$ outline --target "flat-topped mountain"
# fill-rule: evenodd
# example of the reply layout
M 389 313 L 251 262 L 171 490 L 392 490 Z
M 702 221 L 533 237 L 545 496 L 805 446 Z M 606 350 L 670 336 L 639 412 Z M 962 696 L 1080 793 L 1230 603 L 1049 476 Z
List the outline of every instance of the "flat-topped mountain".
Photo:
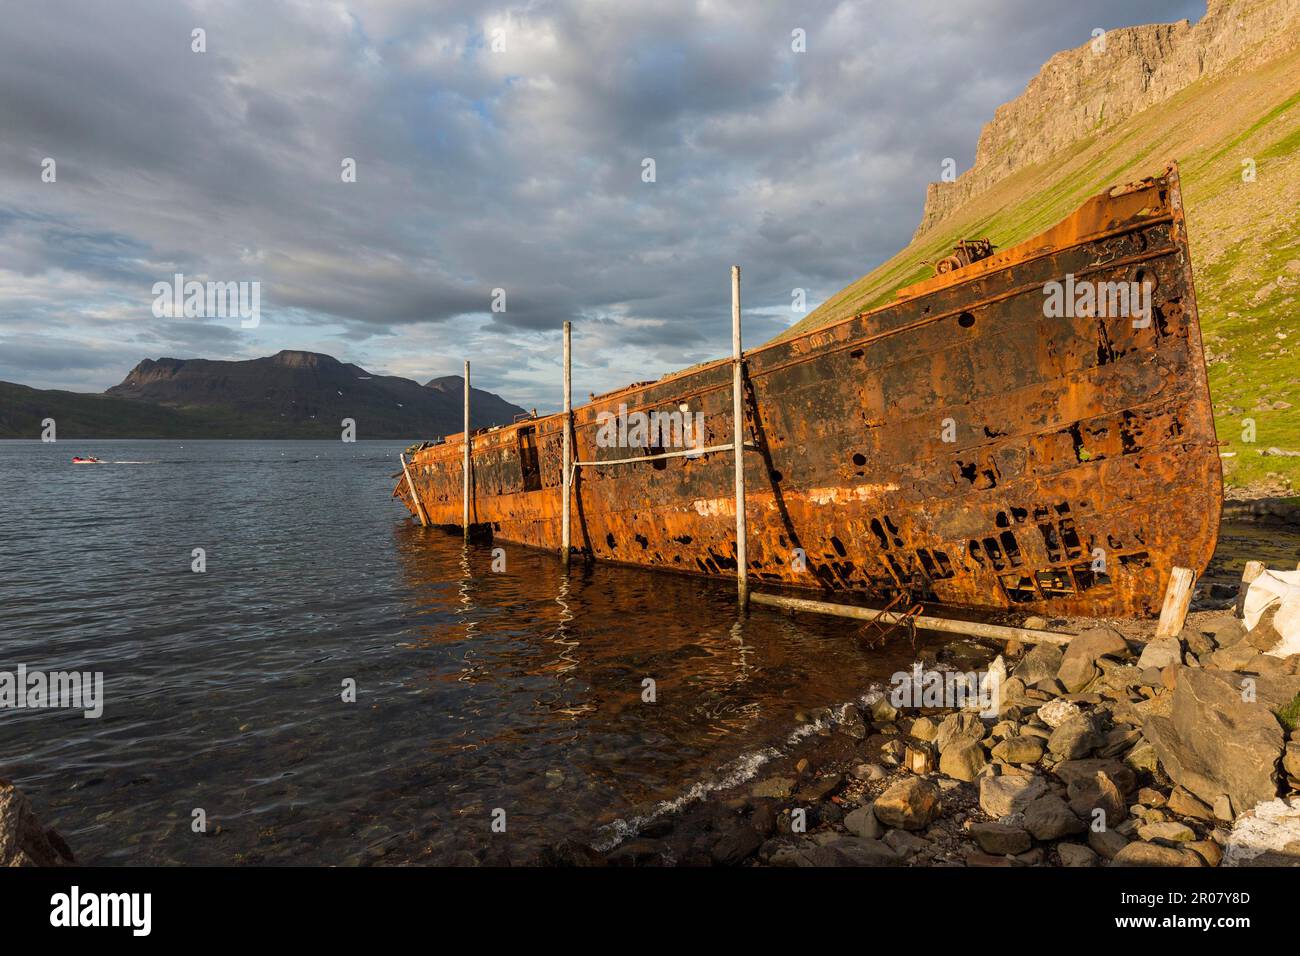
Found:
M 242 361 L 163 358 L 142 360 L 121 382 L 100 395 L 34 389 L 0 382 L 0 437 L 39 437 L 43 418 L 55 418 L 60 437 L 335 438 L 341 434 L 343 418 L 356 421 L 356 438 L 435 438 L 462 430 L 463 379 L 455 375 L 435 379 L 426 387 L 406 378 L 376 374 L 321 353 L 284 350 L 272 356 Z M 471 425 L 476 428 L 509 422 L 524 410 L 487 391 L 471 390 Z

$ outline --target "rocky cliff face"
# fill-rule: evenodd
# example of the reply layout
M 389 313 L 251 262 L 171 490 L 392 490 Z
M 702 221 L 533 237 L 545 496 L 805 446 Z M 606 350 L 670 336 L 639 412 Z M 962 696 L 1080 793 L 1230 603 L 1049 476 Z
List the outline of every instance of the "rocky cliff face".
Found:
M 1294 46 L 1300 27 L 1300 0 L 1209 0 L 1206 15 L 1194 26 L 1185 21 L 1112 30 L 1102 38 L 1054 55 L 1019 97 L 1001 106 L 980 134 L 974 166 L 954 182 L 929 184 L 923 216 L 915 236 L 920 236 L 976 195 L 1017 171 L 1046 161 L 1071 145 L 1101 135 L 1130 116 L 1170 98 L 1203 77 L 1248 70 Z M 1153 165 L 1171 157 L 1153 157 Z

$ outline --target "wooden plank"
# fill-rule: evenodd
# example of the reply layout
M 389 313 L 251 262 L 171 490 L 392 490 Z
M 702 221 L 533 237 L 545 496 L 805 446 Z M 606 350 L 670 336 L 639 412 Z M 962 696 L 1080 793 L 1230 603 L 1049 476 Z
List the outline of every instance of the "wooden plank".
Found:
M 562 465 L 562 519 L 561 550 L 562 564 L 566 570 L 570 564 L 571 538 L 571 496 L 573 469 L 571 465 L 572 449 L 571 335 L 571 321 L 565 321 L 563 325 L 563 410 Z
M 744 460 L 743 360 L 741 328 L 740 289 L 740 267 L 733 264 L 731 272 L 732 283 L 733 393 L 733 443 L 736 525 L 736 551 L 738 602 L 742 609 L 746 606 L 748 595 L 747 570 L 747 537 L 745 495 Z
M 422 526 L 427 527 L 429 523 L 426 512 L 418 494 L 408 469 L 404 453 L 399 453 L 399 457 L 409 490 L 416 509 L 417 514 Z
M 923 615 L 918 615 L 911 618 L 918 629 L 962 634 L 1002 641 L 1016 640 L 1028 643 L 1050 643 L 1065 647 L 1075 635 L 1068 633 L 956 620 Z M 823 614 L 888 624 L 902 623 L 907 617 L 902 614 L 854 606 L 755 592 L 748 596 L 751 602 L 789 610 Z
M 1188 568 L 1174 567 L 1171 573 L 1155 635 L 1156 639 L 1176 636 L 1183 628 L 1192 596 L 1196 576 L 1194 571 Z
M 470 424 L 470 363 L 467 359 L 464 363 L 464 399 L 463 422 L 464 427 L 463 436 L 463 507 L 462 514 L 464 539 L 468 540 L 470 532 L 471 443 Z
M 1244 566 L 1236 603 L 1236 613 L 1239 618 L 1243 615 L 1245 598 L 1251 582 L 1258 578 L 1267 568 L 1266 564 L 1261 561 L 1247 561 Z

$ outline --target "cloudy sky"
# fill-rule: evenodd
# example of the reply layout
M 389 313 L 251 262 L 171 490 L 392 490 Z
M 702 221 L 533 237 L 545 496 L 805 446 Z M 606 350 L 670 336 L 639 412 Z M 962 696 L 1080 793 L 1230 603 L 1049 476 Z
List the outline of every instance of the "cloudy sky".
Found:
M 322 351 L 377 371 L 424 380 L 474 361 L 476 384 L 543 410 L 558 404 L 559 323 L 575 321 L 575 392 L 601 391 L 725 354 L 730 348 L 729 264 L 742 264 L 747 344 L 758 344 L 794 321 L 792 289 L 806 289 L 809 309 L 907 244 L 944 157 L 969 167 L 980 128 L 999 104 L 1017 95 L 1051 53 L 1089 41 L 1092 30 L 1200 16 L 1199 0 L 913 0 L 909 2 L 612 2 L 451 3 L 440 0 L 137 2 L 130 0 L 3 0 L 0 33 L 0 380 L 92 392 L 116 383 L 143 357 L 250 358 L 288 348 Z M 260 282 L 261 324 L 246 330 L 237 318 L 155 317 L 153 285 L 179 272 L 194 280 Z M 504 289 L 504 311 L 493 311 L 493 289 Z M 347 159 L 356 161 L 356 182 L 343 181 Z M 792 50 L 795 30 L 804 31 L 806 52 Z M 203 29 L 206 52 L 195 52 L 194 30 Z M 654 159 L 654 182 L 645 182 L 645 159 Z

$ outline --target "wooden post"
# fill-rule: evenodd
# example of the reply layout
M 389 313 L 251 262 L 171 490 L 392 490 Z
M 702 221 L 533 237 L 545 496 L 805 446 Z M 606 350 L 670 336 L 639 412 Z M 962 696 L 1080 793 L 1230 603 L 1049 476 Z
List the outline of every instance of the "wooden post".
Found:
M 464 427 L 463 458 L 463 531 L 465 540 L 469 539 L 470 530 L 471 452 L 470 415 L 470 363 L 467 359 L 464 364 L 464 402 L 463 423 Z
M 1192 596 L 1196 573 L 1189 568 L 1175 567 L 1171 573 L 1155 635 L 1156 639 L 1177 636 L 1183 628 Z
M 570 567 L 571 528 L 570 505 L 572 473 L 572 415 L 571 372 L 571 321 L 565 321 L 563 325 L 563 420 L 562 473 L 562 522 L 561 535 L 562 565 L 566 570 Z
M 761 591 L 750 594 L 750 600 L 754 603 L 795 611 L 823 614 L 885 624 L 905 623 L 910 620 L 919 629 L 961 634 L 1001 641 L 1016 640 L 1027 643 L 1050 643 L 1063 646 L 1068 644 L 1075 635 L 1066 633 L 918 615 L 910 616 L 895 612 L 770 594 Z
M 1241 617 L 1244 613 L 1244 604 L 1250 583 L 1259 577 L 1267 568 L 1266 564 L 1261 561 L 1246 561 L 1236 602 L 1236 616 Z
M 732 290 L 733 386 L 733 440 L 736 522 L 736 547 L 738 602 L 743 610 L 748 600 L 747 571 L 747 544 L 744 463 L 744 426 L 740 292 L 740 267 L 734 264 L 731 271 Z
M 404 453 L 399 453 L 399 457 L 409 490 L 421 525 L 427 527 L 428 524 L 427 515 L 421 502 L 407 466 Z

